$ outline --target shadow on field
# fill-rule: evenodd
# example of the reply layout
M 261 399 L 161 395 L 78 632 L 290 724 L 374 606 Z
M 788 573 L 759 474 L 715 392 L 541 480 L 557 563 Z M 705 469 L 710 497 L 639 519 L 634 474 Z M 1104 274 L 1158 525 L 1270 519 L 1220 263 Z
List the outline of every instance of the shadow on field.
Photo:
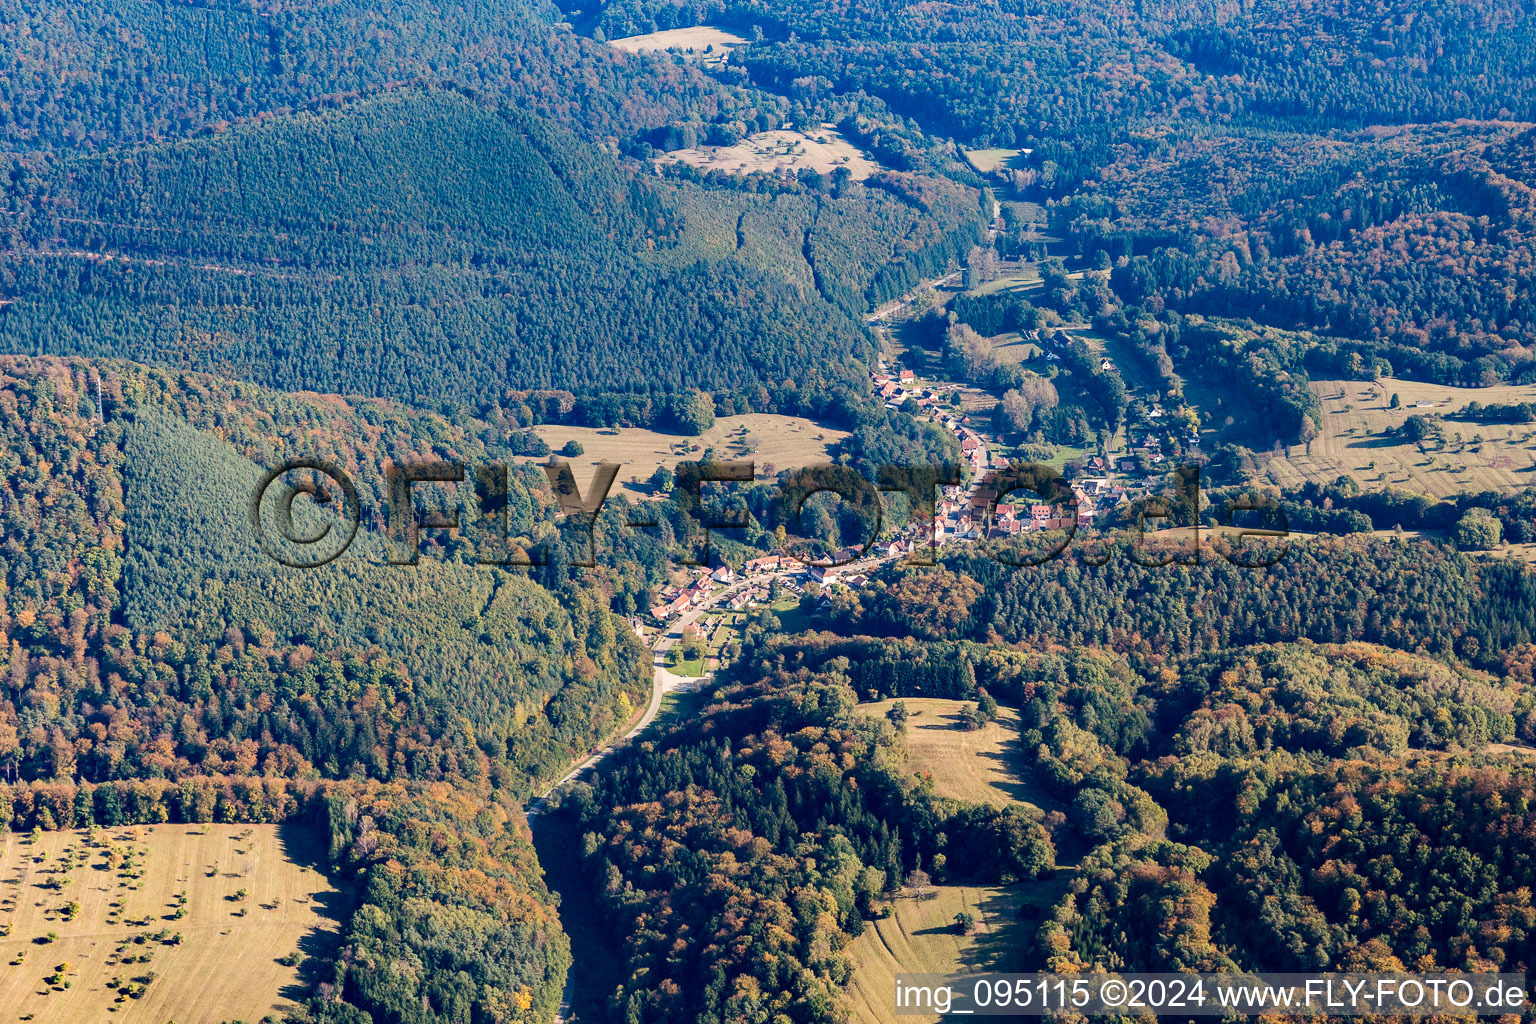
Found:
M 1024 972 L 1043 970 L 1045 958 L 1035 943 L 1036 932 L 1066 888 L 1066 878 L 1059 873 L 1054 879 L 1023 883 L 1005 889 L 990 891 L 977 903 L 973 911 L 986 928 L 974 934 L 973 942 L 961 955 L 960 964 L 968 969 L 981 971 Z
M 332 978 L 331 968 L 342 944 L 342 933 L 355 907 L 355 894 L 349 891 L 335 877 L 330 880 L 337 889 L 309 894 L 286 894 L 289 900 L 307 900 L 324 922 L 301 937 L 297 949 L 303 957 L 296 982 L 283 987 L 279 993 L 281 998 L 301 1003 L 311 995 L 318 984 Z M 278 844 L 282 855 L 291 862 L 317 871 L 330 878 L 327 847 L 324 830 L 315 822 L 286 822 L 279 827 Z

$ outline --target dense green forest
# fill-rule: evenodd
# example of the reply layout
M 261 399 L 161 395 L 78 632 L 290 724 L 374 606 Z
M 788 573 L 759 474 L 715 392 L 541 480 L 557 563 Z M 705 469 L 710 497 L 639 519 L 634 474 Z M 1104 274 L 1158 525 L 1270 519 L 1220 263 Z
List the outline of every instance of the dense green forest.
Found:
M 1084 552 L 1079 545 L 1043 565 L 1020 567 L 998 559 L 996 546 L 976 545 L 949 556 L 938 571 L 905 571 L 875 583 L 847 607 L 850 623 L 868 630 L 932 638 L 953 635 L 1021 643 L 1042 635 L 1064 644 L 1109 644 L 1147 652 L 1189 653 L 1200 649 L 1305 638 L 1320 642 L 1368 641 L 1406 650 L 1461 657 L 1474 664 L 1492 666 L 1536 637 L 1536 580 L 1522 563 L 1506 560 L 1477 561 L 1437 543 L 1350 537 L 1291 542 L 1284 557 L 1264 570 L 1247 569 L 1220 557 L 1205 557 L 1201 564 L 1144 565 L 1129 541 L 1119 541 L 1106 552 Z
M 699 247 L 682 206 L 698 186 L 655 189 L 556 126 L 446 92 L 404 92 L 326 112 L 298 114 L 180 144 L 67 160 L 41 178 L 13 178 L 10 191 L 19 237 L 0 273 L 10 301 L 0 319 L 0 343 L 16 353 L 124 356 L 253 379 L 282 388 L 477 403 L 509 387 L 659 394 L 691 387 L 738 394 L 785 381 L 808 393 L 857 380 L 870 346 L 852 314 L 969 244 L 980 228 L 977 201 L 956 187 L 927 192 L 920 207 L 886 190 L 855 186 L 838 196 L 806 196 L 796 211 L 767 196 L 744 204 L 739 217 L 764 216 L 766 230 L 791 235 L 814 274 L 802 284 L 751 240 L 722 253 Z M 868 258 L 867 239 L 904 239 L 884 261 Z
M 374 10 L 348 5 L 83 5 L 9 12 L 0 100 L 4 246 L 0 258 L 0 343 L 8 352 L 124 357 L 252 379 L 272 387 L 477 404 L 509 388 L 663 396 L 698 387 L 753 409 L 763 386 L 809 395 L 860 381 L 872 347 L 855 316 L 959 256 L 980 236 L 982 213 L 974 189 L 890 171 L 866 183 L 788 180 L 768 194 L 656 179 L 648 164 L 617 155 L 633 141 L 679 119 L 776 127 L 788 110 L 783 98 L 730 85 L 662 59 L 624 54 L 573 34 L 539 3 L 443 4 L 405 1 Z M 720 206 L 737 206 L 733 245 L 717 246 L 716 221 Z M 664 413 L 645 425 L 687 427 Z
M 791 118 L 834 121 L 890 166 L 930 166 L 964 179 L 964 167 L 934 159 L 934 144 L 1018 149 L 992 177 L 1008 193 L 1043 203 L 1072 254 L 1120 261 L 1113 287 L 1135 319 L 1165 310 L 1250 318 L 1264 325 L 1320 334 L 1307 361 L 1315 376 L 1393 375 L 1472 386 L 1525 377 L 1533 338 L 1527 221 L 1530 201 L 1530 10 L 1512 0 L 1351 5 L 1029 2 L 976 6 L 765 4 L 754 0 L 612 0 L 572 12 L 578 28 L 607 38 L 695 24 L 719 25 L 751 39 L 730 57 L 738 80 L 792 101 Z M 1184 374 L 1201 369 L 1198 359 L 1174 360 Z
M 525 0 L 390 0 L 384 4 L 352 2 L 299 3 L 175 2 L 169 4 L 100 2 L 39 4 L 10 0 L 0 10 L 0 105 L 6 150 L 22 154 L 51 150 L 102 149 L 182 138 L 238 121 L 387 90 L 405 83 L 438 83 L 488 92 L 540 117 L 561 121 L 591 139 L 630 134 L 700 110 L 755 118 L 758 108 L 694 70 L 660 62 L 627 59 L 557 27 L 550 8 Z

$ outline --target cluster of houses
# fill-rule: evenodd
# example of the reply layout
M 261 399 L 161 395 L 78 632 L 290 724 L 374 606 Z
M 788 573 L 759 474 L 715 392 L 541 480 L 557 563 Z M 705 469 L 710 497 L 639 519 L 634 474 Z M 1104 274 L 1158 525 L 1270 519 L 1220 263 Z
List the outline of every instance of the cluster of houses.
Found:
M 964 495 L 956 488 L 945 488 L 945 496 L 937 503 L 934 528 L 936 541 L 941 545 L 954 541 L 976 540 L 986 536 L 1011 536 L 1034 531 L 1070 528 L 1076 522 L 1090 521 L 1095 512 L 1092 505 L 1079 505 L 1079 515 L 1074 519 L 1071 508 L 1051 505 L 998 500 L 994 511 L 991 504 L 998 496 L 992 489 L 982 486 Z M 993 517 L 990 525 L 987 520 L 989 514 Z
M 877 393 L 889 408 L 898 408 L 910 399 L 928 412 L 932 420 L 955 434 L 974 474 L 970 489 L 946 485 L 936 506 L 933 541 L 938 544 L 1091 525 L 1103 512 L 1139 495 L 1170 467 L 1158 432 L 1166 415 L 1157 405 L 1137 417 L 1131 432 L 1131 453 L 1111 460 L 1096 455 L 1079 466 L 1071 485 L 1077 508 L 1020 501 L 999 501 L 987 521 L 993 503 L 999 496 L 980 483 L 991 462 L 986 438 L 971 425 L 969 417 L 941 406 L 942 392 L 919 384 L 913 371 L 904 369 L 892 373 L 876 372 L 871 375 Z M 859 571 L 845 576 L 844 563 L 859 559 L 863 552 L 851 548 L 833 553 L 831 567 L 809 566 L 787 554 L 776 553 L 753 559 L 742 568 L 745 577 L 779 574 L 787 591 L 800 595 L 807 580 L 819 584 L 823 591 L 862 586 L 868 579 Z M 650 612 L 663 625 L 698 605 L 719 587 L 734 584 L 739 577 L 729 565 L 713 569 L 696 568 L 689 583 L 664 588 Z M 910 527 L 902 537 L 876 543 L 868 553 L 881 558 L 902 557 L 929 540 L 926 530 Z M 759 583 L 732 594 L 724 604 L 733 611 L 770 602 L 769 584 Z M 1063 332 L 1039 332 L 1042 339 L 1062 346 L 1072 340 Z M 1121 481 L 1116 474 L 1144 475 L 1146 479 Z M 1198 435 L 1186 440 L 1190 447 L 1198 446 Z
M 711 581 L 714 574 L 707 570 L 698 570 L 692 580 L 685 586 L 672 586 L 663 589 L 651 607 L 652 616 L 664 623 L 681 615 L 710 594 L 713 589 Z
M 1060 353 L 1069 347 L 1074 340 L 1067 332 L 1059 328 L 1040 328 L 1035 336 L 1047 362 L 1056 362 L 1060 361 Z M 1105 355 L 1100 357 L 1099 368 L 1101 372 L 1109 372 L 1115 368 L 1113 360 Z
M 903 368 L 894 375 L 880 371 L 871 372 L 871 379 L 875 390 L 888 408 L 897 409 L 910 399 L 916 402 L 920 409 L 927 413 L 931 421 L 950 431 L 960 440 L 963 455 L 977 475 L 984 473 L 990 464 L 990 454 L 984 437 L 972 427 L 970 416 L 942 408 L 939 403 L 943 393 L 937 388 L 918 386 L 913 371 Z
M 740 577 L 728 564 L 712 569 L 704 567 L 695 568 L 688 583 L 664 588 L 651 608 L 651 616 L 662 624 L 671 621 L 704 601 L 719 587 L 733 585 Z M 807 568 L 803 563 L 787 555 L 776 554 L 750 561 L 745 565 L 742 576 L 750 576 L 781 572 L 804 575 Z M 769 587 L 764 583 L 734 593 L 725 605 L 733 610 L 769 602 Z M 782 580 L 785 589 L 792 594 L 800 594 L 803 588 L 790 576 Z
M 818 584 L 824 592 L 841 588 L 859 588 L 869 582 L 869 576 L 859 571 L 849 572 L 848 564 L 870 556 L 895 558 L 911 553 L 913 539 L 899 538 L 872 545 L 868 552 L 860 548 L 845 548 L 831 554 L 826 560 L 835 564 L 828 566 L 809 565 L 787 554 L 777 553 L 747 561 L 740 575 L 728 565 L 713 569 L 695 568 L 688 583 L 664 588 L 650 608 L 651 618 L 664 625 L 701 604 L 720 587 L 728 587 L 742 579 L 776 574 L 785 593 L 797 597 L 802 596 L 809 581 Z M 769 582 L 759 582 L 732 593 L 722 604 L 726 609 L 735 610 L 770 604 L 773 589 Z M 637 635 L 644 637 L 646 626 L 638 617 L 631 624 Z

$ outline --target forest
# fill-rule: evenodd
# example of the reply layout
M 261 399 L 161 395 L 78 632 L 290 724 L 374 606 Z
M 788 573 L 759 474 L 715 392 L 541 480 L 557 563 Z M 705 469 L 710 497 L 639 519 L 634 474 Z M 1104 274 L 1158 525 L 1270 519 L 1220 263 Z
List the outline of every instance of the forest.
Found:
M 764 385 L 811 395 L 859 380 L 873 350 L 855 315 L 907 288 L 971 246 L 982 232 L 979 193 L 967 186 L 892 169 L 867 183 L 788 180 L 767 195 L 726 183 L 659 181 L 649 165 L 617 153 L 676 120 L 777 126 L 787 111 L 782 98 L 726 84 L 663 60 L 627 56 L 552 23 L 549 9 L 519 0 L 443 5 L 403 0 L 378 10 L 352 5 L 62 5 L 52 14 L 23 3 L 5 14 L 0 120 L 5 243 L 0 254 L 0 345 L 12 353 L 122 357 L 239 377 L 271 387 L 475 405 L 510 389 L 556 389 L 661 403 L 692 387 L 753 409 Z M 721 204 L 738 207 L 734 244 L 721 245 L 714 216 Z M 653 425 L 687 426 L 662 414 Z
M 727 0 L 404 0 L 0 1 L 0 832 L 191 822 L 283 822 L 327 837 L 326 867 L 352 900 L 335 955 L 288 1024 L 547 1024 L 588 927 L 606 952 L 601 1016 L 625 1024 L 845 1024 L 860 953 L 905 906 L 938 888 L 989 887 L 1016 903 L 990 941 L 1035 970 L 1526 970 L 1535 964 L 1536 575 L 1500 545 L 1536 543 L 1536 500 L 1523 493 L 1424 494 L 1264 476 L 1265 453 L 1309 448 L 1329 424 L 1316 381 L 1398 379 L 1471 388 L 1536 382 L 1531 222 L 1536 213 L 1536 16 L 1519 0 L 1211 4 L 1174 0 L 1009 0 L 983 5 Z M 1211 556 L 1159 561 L 1126 537 L 1085 535 L 1045 565 L 1019 566 L 1010 540 L 947 546 L 937 566 L 895 565 L 741 614 L 710 680 L 545 803 L 545 789 L 642 718 L 655 656 L 635 628 L 712 520 L 714 552 L 739 563 L 817 535 L 823 549 L 867 541 L 880 507 L 867 486 L 801 511 L 794 498 L 828 482 L 902 484 L 900 468 L 962 462 L 957 433 L 871 393 L 870 372 L 906 368 L 914 349 L 968 400 L 948 405 L 1004 452 L 1081 467 L 1157 417 L 1131 464 L 1158 453 L 1199 463 L 1209 499 L 1174 518 L 1226 526 L 1241 499 L 1300 532 L 1269 565 Z M 614 496 L 595 518 L 566 513 L 537 460 L 593 458 L 534 432 L 552 424 L 660 430 L 676 439 L 651 501 Z M 826 468 L 775 467 L 728 487 L 711 485 L 716 419 L 749 412 L 806 417 L 839 433 Z M 921 728 L 968 740 L 1005 731 L 987 767 L 1012 780 L 1005 800 L 956 799 L 910 762 Z M 872 169 L 791 163 L 779 173 L 707 157 L 771 131 L 790 142 L 836 131 Z M 1530 424 L 1536 404 L 1511 388 L 1457 408 L 1406 413 L 1396 439 L 1431 439 L 1449 423 Z M 630 52 L 610 40 L 698 25 L 734 32 L 730 53 Z M 280 562 L 307 534 L 344 533 L 353 503 L 359 520 L 347 555 L 305 570 Z M 421 536 L 399 522 L 401 469 L 429 462 L 473 471 L 404 492 Z M 574 837 L 560 856 L 584 899 L 568 899 L 532 841 L 547 826 Z M 270 468 L 324 461 L 355 489 L 301 469 L 270 499 L 251 500 Z M 1129 527 L 1155 496 L 1104 509 L 1103 526 Z M 944 723 L 913 721 L 907 701 L 956 702 Z M 285 536 L 259 524 L 298 493 Z M 938 929 L 958 943 L 976 923 L 968 910 Z
M 861 634 L 879 611 L 833 632 L 753 634 L 742 657 L 711 689 L 698 715 L 624 757 L 609 772 L 571 792 L 562 811 L 579 820 L 591 885 L 613 912 L 609 927 L 624 949 L 626 978 L 608 997 L 614 1014 L 629 1019 L 751 1019 L 778 1011 L 794 1021 L 842 1020 L 828 994 L 851 970 L 837 951 L 880 918 L 890 900 L 931 876 L 961 882 L 1009 859 L 993 842 L 1031 858 L 1007 869 L 1016 886 L 1066 872 L 1066 887 L 1023 954 L 1039 970 L 1521 970 L 1532 961 L 1528 837 L 1533 767 L 1510 748 L 1536 740 L 1529 641 L 1513 643 L 1483 664 L 1355 639 L 1268 642 L 1237 636 L 1198 651 L 1144 643 L 1125 630 L 1067 647 L 1043 627 L 1011 642 L 926 636 L 924 623 L 959 586 L 942 583 L 903 601 L 918 637 Z M 938 696 L 1019 709 L 1021 773 L 1051 799 L 1051 813 L 972 831 L 998 812 L 934 799 L 919 778 L 897 774 L 906 721 L 853 714 L 861 701 Z M 772 947 L 790 974 L 745 961 L 746 951 Z M 800 870 L 788 853 L 814 857 L 818 872 Z M 1060 850 L 1083 851 L 1079 863 L 1062 870 Z
M 5 670 L 0 695 L 0 816 L 15 830 L 172 821 L 297 821 L 331 832 L 332 869 L 364 894 L 345 935 L 349 954 L 305 1021 L 546 1020 L 559 999 L 569 954 L 538 871 L 517 804 L 642 705 L 650 685 L 634 635 L 611 609 L 614 595 L 650 587 L 639 550 L 609 571 L 577 574 L 553 557 L 542 574 L 477 565 L 449 544 L 421 562 L 425 575 L 359 559 L 338 561 L 323 581 L 262 558 L 243 518 L 257 468 L 299 453 L 345 465 L 372 499 L 367 533 L 382 536 L 384 462 L 437 456 L 506 462 L 503 431 L 485 421 L 419 412 L 392 403 L 278 395 L 247 383 L 136 366 L 7 357 L 0 399 L 7 467 L 0 499 L 5 574 L 0 604 Z M 507 532 L 524 544 L 575 548 L 580 538 L 560 536 L 548 491 L 520 472 L 508 490 Z
M 770 231 L 793 232 L 795 252 L 805 245 L 814 275 L 800 283 L 746 245 L 721 254 L 700 249 L 680 201 L 707 202 L 647 185 L 557 126 L 450 92 L 401 92 L 324 112 L 297 114 L 183 143 L 62 161 L 49 175 L 13 177 L 9 194 L 20 237 L 0 268 L 0 289 L 11 299 L 0 316 L 0 343 L 13 353 L 128 357 L 251 379 L 275 387 L 431 401 L 483 402 L 509 386 L 660 396 L 693 387 L 749 399 L 764 382 L 790 382 L 808 394 L 853 381 L 871 356 L 867 337 L 851 315 L 971 242 L 980 226 L 976 198 L 961 188 L 928 189 L 917 207 L 887 191 L 854 186 L 837 196 L 809 196 L 790 224 L 774 225 L 780 202 L 767 197 L 742 209 L 742 219 L 764 206 Z M 866 238 L 905 238 L 883 263 L 867 258 Z

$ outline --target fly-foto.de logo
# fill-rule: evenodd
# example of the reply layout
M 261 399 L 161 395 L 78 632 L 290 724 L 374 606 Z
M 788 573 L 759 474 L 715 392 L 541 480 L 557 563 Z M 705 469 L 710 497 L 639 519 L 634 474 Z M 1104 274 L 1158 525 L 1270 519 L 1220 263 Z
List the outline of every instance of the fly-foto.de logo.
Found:
M 679 463 L 671 496 L 689 529 L 703 541 L 678 560 L 689 565 L 709 564 L 711 530 L 776 529 L 783 552 L 810 567 L 830 567 L 869 557 L 883 535 L 908 565 L 934 565 L 941 545 L 982 542 L 978 549 L 1006 564 L 1032 567 L 1056 559 L 1069 549 L 1097 510 L 1084 512 L 1094 499 L 1051 467 L 1025 462 L 996 467 L 965 484 L 958 465 L 882 466 L 872 481 L 848 466 L 829 464 L 790 469 L 771 481 L 758 481 L 753 460 Z M 419 562 L 423 530 L 447 531 L 474 547 L 476 561 L 485 565 L 528 566 L 544 564 L 511 530 L 512 466 L 494 463 L 477 466 L 448 460 L 385 466 L 385 561 L 396 566 Z M 338 558 L 356 543 L 364 513 L 357 484 L 345 470 L 323 459 L 295 459 L 266 472 L 249 497 L 249 516 L 258 546 L 274 561 L 293 568 L 317 568 Z M 1181 467 L 1170 473 L 1168 489 L 1117 511 L 1119 544 L 1104 530 L 1092 530 L 1094 549 L 1081 555 L 1088 564 L 1100 564 L 1122 548 L 1141 565 L 1192 564 L 1200 559 L 1203 504 L 1198 467 Z M 1233 564 L 1248 568 L 1268 568 L 1287 554 L 1289 532 L 1282 509 L 1272 497 L 1229 498 L 1212 511 L 1222 542 L 1213 549 Z M 580 568 L 597 565 L 597 525 L 622 466 L 618 463 L 600 462 L 584 493 L 567 461 L 540 466 L 561 516 L 581 532 L 583 556 L 572 563 Z M 864 533 L 855 543 L 839 545 L 799 532 L 806 503 L 823 494 L 834 496 L 854 514 Z M 713 492 L 732 487 L 769 487 L 766 524 L 739 505 L 730 509 L 708 499 Z M 417 485 L 455 488 L 462 498 L 457 508 L 418 509 Z M 659 524 L 649 502 L 639 502 L 621 527 L 650 530 Z M 887 531 L 892 495 L 902 496 L 900 519 Z M 1255 514 L 1252 525 L 1237 524 L 1243 513 Z

